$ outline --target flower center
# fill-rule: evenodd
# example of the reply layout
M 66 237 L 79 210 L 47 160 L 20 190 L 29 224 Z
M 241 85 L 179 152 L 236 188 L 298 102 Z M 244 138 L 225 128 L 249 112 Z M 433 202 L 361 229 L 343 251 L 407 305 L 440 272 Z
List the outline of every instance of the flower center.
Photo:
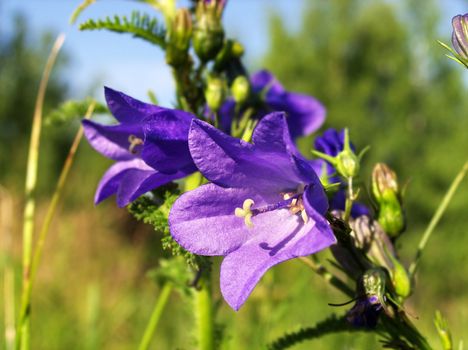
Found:
M 308 217 L 303 205 L 302 192 L 299 193 L 289 192 L 287 193 L 282 193 L 284 199 L 276 203 L 258 208 L 251 208 L 256 203 L 251 199 L 246 199 L 243 203 L 242 208 L 235 208 L 235 214 L 236 216 L 244 219 L 244 223 L 248 228 L 252 228 L 254 225 L 252 221 L 252 218 L 258 215 L 272 211 L 280 209 L 288 208 L 292 215 L 300 214 L 301 218 L 303 219 L 304 223 L 308 223 Z
M 130 153 L 135 154 L 139 153 L 137 149 L 134 149 L 138 146 L 143 144 L 143 140 L 134 135 L 129 135 L 128 139 L 129 145 L 128 149 Z

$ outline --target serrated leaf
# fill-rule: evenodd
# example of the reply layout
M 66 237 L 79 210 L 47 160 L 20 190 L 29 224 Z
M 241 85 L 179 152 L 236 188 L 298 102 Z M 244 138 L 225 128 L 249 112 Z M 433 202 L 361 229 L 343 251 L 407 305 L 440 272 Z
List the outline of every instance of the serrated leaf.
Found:
M 137 11 L 133 11 L 129 19 L 125 16 L 120 17 L 116 15 L 112 18 L 107 16 L 103 21 L 102 19 L 96 20 L 91 19 L 79 25 L 79 30 L 107 30 L 119 33 L 127 33 L 131 34 L 135 37 L 145 40 L 164 49 L 166 45 L 165 41 L 166 33 L 163 27 L 159 25 L 158 20 L 146 14 L 141 14 Z

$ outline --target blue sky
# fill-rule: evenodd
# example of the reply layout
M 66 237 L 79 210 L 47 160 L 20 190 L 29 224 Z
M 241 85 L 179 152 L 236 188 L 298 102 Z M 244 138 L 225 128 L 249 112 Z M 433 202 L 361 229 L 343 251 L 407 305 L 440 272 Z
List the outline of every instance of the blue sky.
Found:
M 129 38 L 129 36 L 106 32 L 80 32 L 76 26 L 71 27 L 68 22 L 70 15 L 82 0 L 0 0 L 0 26 L 3 32 L 11 31 L 12 17 L 15 12 L 20 12 L 26 15 L 33 31 L 39 33 L 47 29 L 57 32 L 66 32 L 65 48 L 72 57 L 72 64 L 66 73 L 71 82 L 73 98 L 85 97 L 93 83 L 98 82 L 123 91 L 139 99 L 147 100 L 147 89 L 154 89 L 162 105 L 170 106 L 173 99 L 173 85 L 169 69 L 165 66 L 163 53 L 157 48 L 143 41 Z M 247 58 L 250 62 L 261 56 L 268 47 L 268 17 L 273 12 L 280 13 L 291 30 L 298 29 L 301 19 L 301 13 L 306 0 L 230 0 L 225 15 L 226 30 L 230 37 L 238 38 L 245 46 Z M 78 23 L 89 18 L 102 18 L 108 15 L 119 14 L 130 14 L 132 10 L 154 11 L 146 5 L 124 0 L 101 0 L 89 7 L 79 19 Z M 467 3 L 463 0 L 440 0 L 444 8 L 442 16 L 450 31 L 450 19 L 455 13 L 467 12 Z M 95 96 L 102 100 L 102 94 L 98 91 Z

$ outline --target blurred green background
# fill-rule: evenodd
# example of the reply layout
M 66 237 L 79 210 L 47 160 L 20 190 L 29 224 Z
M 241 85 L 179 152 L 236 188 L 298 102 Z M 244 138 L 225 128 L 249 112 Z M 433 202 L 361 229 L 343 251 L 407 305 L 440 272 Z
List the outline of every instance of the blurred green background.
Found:
M 326 127 L 349 127 L 352 139 L 359 149 L 370 144 L 362 173 L 362 182 L 368 183 L 373 164 L 378 161 L 386 162 L 396 170 L 402 182 L 408 182 L 406 201 L 408 230 L 399 242 L 403 261 L 409 262 L 424 228 L 454 177 L 468 157 L 468 104 L 467 71 L 445 57 L 436 39 L 448 42 L 450 23 L 441 23 L 439 3 L 428 1 L 393 2 L 389 1 L 330 0 L 306 3 L 298 30 L 291 31 L 280 13 L 272 12 L 269 24 L 270 41 L 265 57 L 253 57 L 251 69 L 265 67 L 273 71 L 288 89 L 313 95 L 324 103 L 328 112 Z M 146 274 L 166 253 L 161 251 L 158 236 L 149 227 L 137 222 L 110 200 L 94 208 L 91 200 L 98 180 L 110 162 L 94 152 L 86 143 L 80 147 L 59 213 L 48 240 L 33 299 L 32 342 L 34 349 L 133 349 L 139 341 L 159 291 L 158 287 Z M 24 17 L 17 16 L 12 33 L 0 33 L 0 183 L 3 187 L 0 229 L 0 265 L 4 275 L 8 264 L 14 265 L 16 296 L 20 287 L 20 242 L 23 182 L 30 125 L 37 87 L 53 35 L 33 33 Z M 326 304 L 347 301 L 301 263 L 291 260 L 269 271 L 242 309 L 236 314 L 223 302 L 219 309 L 219 320 L 225 325 L 222 349 L 259 349 L 285 332 L 312 325 L 334 312 L 342 314 L 347 308 L 332 308 Z M 415 293 L 406 305 L 416 323 L 429 337 L 435 348 L 439 346 L 431 319 L 438 308 L 447 318 L 456 340 L 468 337 L 468 234 L 468 181 L 464 181 L 424 254 Z M 40 157 L 38 225 L 41 220 L 73 134 L 77 127 L 76 123 L 60 127 L 45 127 Z M 153 343 L 153 349 L 193 349 L 194 345 L 192 309 L 183 296 L 173 294 Z M 372 334 L 343 334 L 330 336 L 300 345 L 296 349 L 377 349 L 380 345 Z M 71 96 L 66 71 L 71 53 L 64 50 L 48 89 L 45 112 Z M 1 278 L 0 329 L 8 322 L 8 285 Z M 309 154 L 312 138 L 299 141 L 304 154 Z M 97 83 L 96 77 L 89 77 L 90 86 Z M 216 282 L 213 289 L 219 299 L 219 288 Z M 0 348 L 6 346 L 1 335 Z M 132 40 L 123 36 L 119 40 Z

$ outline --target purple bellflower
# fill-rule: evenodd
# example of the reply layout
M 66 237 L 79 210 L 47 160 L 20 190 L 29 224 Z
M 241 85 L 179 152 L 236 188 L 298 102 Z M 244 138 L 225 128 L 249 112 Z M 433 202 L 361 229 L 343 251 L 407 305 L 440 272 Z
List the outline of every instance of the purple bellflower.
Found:
M 260 118 L 271 112 L 285 112 L 287 115 L 287 121 L 290 133 L 293 139 L 302 136 L 309 135 L 318 129 L 323 123 L 325 119 L 326 111 L 323 105 L 313 97 L 306 95 L 287 91 L 284 88 L 273 74 L 266 70 L 262 70 L 253 74 L 250 78 L 253 92 L 260 95 L 263 100 L 263 105 L 256 117 Z M 228 132 L 232 121 L 234 117 L 235 107 L 235 103 L 233 99 L 229 99 L 224 103 L 219 112 L 221 120 L 222 129 Z
M 345 133 L 344 129 L 338 132 L 336 129 L 331 128 L 326 130 L 321 137 L 317 137 L 314 144 L 316 150 L 333 157 L 337 156 L 344 148 L 344 143 Z M 344 210 L 345 208 L 346 195 L 343 189 L 339 189 L 335 195 L 332 198 L 330 202 L 330 208 L 337 210 Z M 369 209 L 361 203 L 355 202 L 352 207 L 351 214 L 354 218 L 363 215 L 369 215 Z M 321 159 L 322 164 L 326 163 L 326 169 L 330 184 L 331 183 L 341 182 L 341 179 L 335 175 L 336 171 L 333 165 Z M 355 151 L 354 145 L 350 144 L 351 149 Z
M 119 123 L 115 125 L 103 125 L 87 120 L 82 121 L 85 135 L 92 147 L 106 157 L 117 161 L 106 172 L 99 183 L 94 200 L 96 204 L 116 193 L 118 206 L 123 207 L 143 194 L 169 182 L 186 176 L 196 170 L 190 156 L 187 141 L 189 126 L 194 116 L 183 111 L 167 109 L 139 101 L 122 93 L 105 87 L 105 95 L 108 107 Z
M 192 253 L 208 256 L 225 256 L 221 266 L 220 284 L 223 297 L 234 310 L 238 310 L 244 303 L 265 272 L 274 265 L 292 258 L 313 254 L 334 244 L 336 240 L 330 227 L 324 216 L 328 208 L 328 201 L 319 179 L 307 161 L 300 156 L 291 140 L 284 113 L 271 113 L 260 121 L 255 129 L 250 143 L 229 136 L 201 120 L 193 120 L 189 134 L 190 151 L 195 164 L 204 176 L 212 182 L 182 195 L 174 204 L 169 215 L 169 224 L 172 236 L 183 247 Z

